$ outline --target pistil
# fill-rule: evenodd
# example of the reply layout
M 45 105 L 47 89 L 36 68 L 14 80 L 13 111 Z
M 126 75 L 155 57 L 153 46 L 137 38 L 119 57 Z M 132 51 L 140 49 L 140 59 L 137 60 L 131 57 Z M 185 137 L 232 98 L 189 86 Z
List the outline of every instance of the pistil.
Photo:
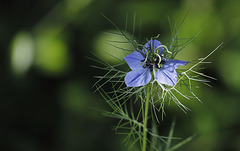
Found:
M 143 62 L 141 63 L 145 63 L 143 67 L 145 68 L 148 67 L 152 73 L 152 70 L 153 72 L 154 67 L 158 69 L 160 69 L 163 65 L 165 62 L 159 54 L 155 52 L 147 52 L 146 54 L 146 58 L 144 60 L 140 60 Z

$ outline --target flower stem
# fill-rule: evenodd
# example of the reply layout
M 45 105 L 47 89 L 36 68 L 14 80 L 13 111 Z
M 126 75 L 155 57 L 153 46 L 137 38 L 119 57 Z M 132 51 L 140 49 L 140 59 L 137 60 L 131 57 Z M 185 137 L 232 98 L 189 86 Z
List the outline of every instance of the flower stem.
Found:
M 143 136 L 143 146 L 142 151 L 146 151 L 147 145 L 147 130 L 148 116 L 149 103 L 150 91 L 149 90 L 150 86 L 148 86 L 147 93 L 147 95 L 145 103 L 145 110 L 144 121 Z

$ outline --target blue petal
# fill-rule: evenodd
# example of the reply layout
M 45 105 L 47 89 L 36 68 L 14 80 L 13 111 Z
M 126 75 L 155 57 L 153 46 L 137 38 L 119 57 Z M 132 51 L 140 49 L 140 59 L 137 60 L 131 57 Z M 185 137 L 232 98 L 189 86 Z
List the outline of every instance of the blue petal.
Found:
M 169 66 L 169 67 L 166 68 L 166 66 L 164 69 L 164 65 L 161 69 L 157 69 L 157 70 L 155 74 L 155 78 L 158 83 L 165 84 L 170 86 L 174 86 L 176 84 L 177 80 L 177 74 L 174 68 Z
M 152 75 L 151 77 L 151 73 L 149 69 L 150 68 L 141 68 L 143 69 L 135 70 L 128 72 L 126 76 L 125 77 L 125 82 L 128 88 L 129 87 L 136 87 L 143 86 L 149 83 L 151 79 Z
M 175 68 L 176 70 L 179 66 L 180 65 L 187 65 L 188 62 L 187 61 L 177 60 L 173 60 L 169 59 L 169 61 L 168 59 L 164 65 L 165 66 L 171 66 Z
M 150 49 L 151 48 L 155 48 L 153 50 L 154 53 L 155 49 L 156 48 L 160 45 L 162 44 L 157 40 L 149 40 L 144 46 L 145 47 L 141 50 L 145 53 L 149 50 L 145 49 L 148 48 Z M 162 46 L 160 49 L 159 47 L 159 54 L 161 54 L 163 50 Z M 151 43 L 152 43 L 152 47 L 151 47 Z
M 178 60 L 168 60 L 163 66 L 160 70 L 159 68 L 155 74 L 155 78 L 158 83 L 165 84 L 170 86 L 174 86 L 176 84 L 177 80 L 177 73 L 175 69 L 176 69 L 180 66 L 178 65 L 185 65 L 189 62 Z
M 143 64 L 141 60 L 142 60 L 146 59 L 142 56 L 142 54 L 136 51 L 133 52 L 133 53 L 125 57 L 124 58 L 124 59 L 127 63 L 129 67 L 133 70 L 136 70 L 143 67 L 144 63 Z

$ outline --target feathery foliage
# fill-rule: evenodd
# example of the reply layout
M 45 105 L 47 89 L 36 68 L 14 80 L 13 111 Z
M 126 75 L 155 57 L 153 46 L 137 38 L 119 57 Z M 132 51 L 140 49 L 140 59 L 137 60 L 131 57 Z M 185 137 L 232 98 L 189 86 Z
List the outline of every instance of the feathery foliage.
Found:
M 175 121 L 173 121 L 171 128 L 169 132 L 169 136 L 162 136 L 158 135 L 157 127 L 157 123 L 160 123 L 159 112 L 161 113 L 161 120 L 165 114 L 164 107 L 166 103 L 174 102 L 185 114 L 190 109 L 182 103 L 182 99 L 189 100 L 194 99 L 201 102 L 200 98 L 194 93 L 196 81 L 208 85 L 211 79 L 216 80 L 216 79 L 199 71 L 199 67 L 203 64 L 210 63 L 205 60 L 212 55 L 222 44 L 222 42 L 219 46 L 206 56 L 197 60 L 189 61 L 189 65 L 183 69 L 177 69 L 178 77 L 177 84 L 171 87 L 166 85 L 157 83 L 156 80 L 152 80 L 149 84 L 139 87 L 126 87 L 124 79 L 128 71 L 126 70 L 126 62 L 121 58 L 112 55 L 112 57 L 116 58 L 121 62 L 118 64 L 112 65 L 99 57 L 94 53 L 95 59 L 90 58 L 99 65 L 90 65 L 94 68 L 105 71 L 104 75 L 94 76 L 99 80 L 92 86 L 96 88 L 94 92 L 98 91 L 110 107 L 111 107 L 112 111 L 103 111 L 103 115 L 120 120 L 114 128 L 117 134 L 124 134 L 126 136 L 123 142 L 129 145 L 129 149 L 137 149 L 137 150 L 145 148 L 144 142 L 147 142 L 150 151 L 173 151 L 180 147 L 194 138 L 194 136 L 192 136 L 171 147 L 171 143 L 173 139 L 180 139 L 173 136 Z M 108 32 L 108 34 L 112 34 L 123 37 L 127 40 L 123 41 L 113 41 L 115 40 L 108 41 L 108 44 L 118 49 L 127 55 L 128 54 L 135 51 L 141 52 L 144 46 L 140 44 L 134 39 L 135 27 L 135 14 L 134 17 L 132 32 L 132 36 L 128 36 L 127 32 L 128 22 L 128 17 L 126 17 L 126 21 L 125 30 L 122 30 L 118 27 L 109 19 L 103 15 L 119 32 Z M 178 38 L 178 34 L 186 18 L 186 15 L 178 28 L 174 27 L 169 41 L 166 45 L 171 53 L 166 54 L 164 55 L 169 55 L 168 58 L 174 59 L 180 51 L 181 51 L 198 36 L 200 32 L 191 38 Z M 114 45 L 117 43 L 127 43 L 131 45 L 132 49 L 122 48 Z M 103 88 L 106 86 L 112 90 L 107 92 Z M 151 108 L 151 115 L 148 114 L 148 108 Z M 148 124 L 145 122 L 150 121 L 151 118 L 152 124 Z M 159 35 L 152 38 L 158 39 Z

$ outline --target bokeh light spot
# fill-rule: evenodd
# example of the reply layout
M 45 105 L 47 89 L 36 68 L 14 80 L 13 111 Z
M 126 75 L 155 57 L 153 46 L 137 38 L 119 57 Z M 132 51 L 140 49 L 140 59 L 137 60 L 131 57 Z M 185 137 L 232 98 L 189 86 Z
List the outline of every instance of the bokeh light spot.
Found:
M 67 70 L 68 72 L 69 64 L 69 54 L 67 46 L 65 42 L 62 37 L 58 36 L 55 35 L 54 30 L 50 30 L 50 31 L 43 32 L 42 34 L 37 37 L 37 41 L 36 56 L 36 65 L 41 71 L 42 72 L 48 75 L 60 75 L 66 73 Z
M 16 34 L 12 42 L 11 47 L 11 53 L 10 57 L 11 63 L 11 68 L 15 75 L 21 75 L 25 74 L 32 64 L 34 57 L 34 43 L 32 37 L 28 32 L 22 31 Z
M 94 49 L 97 55 L 108 62 L 114 64 L 121 62 L 123 59 L 126 55 L 131 53 L 131 51 L 125 51 L 118 48 L 120 48 L 134 51 L 133 47 L 127 40 L 124 36 L 118 35 L 120 33 L 117 31 L 112 30 L 112 31 L 105 32 L 101 32 L 101 33 L 97 35 L 94 44 Z M 131 38 L 130 34 L 125 34 L 130 38 Z M 111 34 L 113 33 L 118 33 L 116 34 Z

